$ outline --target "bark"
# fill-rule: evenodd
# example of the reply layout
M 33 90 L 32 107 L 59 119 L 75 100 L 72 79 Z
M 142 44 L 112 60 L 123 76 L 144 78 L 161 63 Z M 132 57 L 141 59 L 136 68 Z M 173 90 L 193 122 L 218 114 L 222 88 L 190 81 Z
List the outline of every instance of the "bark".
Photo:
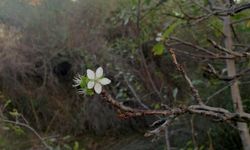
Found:
M 237 78 L 234 83 L 231 86 L 231 94 L 235 111 L 237 112 L 235 113 L 244 113 L 241 97 L 238 82 Z M 237 128 L 238 128 L 244 150 L 250 150 L 250 137 L 249 130 L 247 126 L 247 123 L 239 122 L 237 124 Z M 232 39 L 230 23 L 230 16 L 225 16 L 224 18 L 223 16 L 224 32 L 223 30 L 225 37 L 225 48 L 229 50 L 232 50 L 233 41 Z M 236 67 L 235 60 L 231 59 L 228 59 L 226 62 L 228 72 L 228 76 L 230 77 L 234 77 L 236 74 Z

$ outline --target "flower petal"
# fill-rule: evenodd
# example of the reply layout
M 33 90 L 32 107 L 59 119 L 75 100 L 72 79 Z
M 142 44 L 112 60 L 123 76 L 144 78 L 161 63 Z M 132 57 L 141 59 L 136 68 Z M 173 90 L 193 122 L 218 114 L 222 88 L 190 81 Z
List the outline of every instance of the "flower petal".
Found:
M 162 36 L 162 33 L 157 33 L 157 36 Z
M 101 67 L 97 68 L 96 73 L 96 78 L 101 78 L 103 75 L 103 69 L 104 68 Z
M 89 69 L 87 69 L 87 77 L 90 79 L 94 80 L 95 79 L 95 75 L 94 71 L 93 71 Z
M 96 83 L 94 87 L 95 92 L 98 94 L 100 94 L 102 90 L 102 87 L 100 83 Z
M 111 80 L 107 78 L 103 78 L 99 80 L 99 83 L 103 84 L 101 85 L 106 85 L 111 83 Z
M 155 41 L 156 40 L 158 42 L 159 42 L 163 39 L 160 37 L 156 37 Z
M 94 81 L 89 81 L 87 85 L 88 90 L 89 89 L 92 89 L 94 87 L 95 83 Z

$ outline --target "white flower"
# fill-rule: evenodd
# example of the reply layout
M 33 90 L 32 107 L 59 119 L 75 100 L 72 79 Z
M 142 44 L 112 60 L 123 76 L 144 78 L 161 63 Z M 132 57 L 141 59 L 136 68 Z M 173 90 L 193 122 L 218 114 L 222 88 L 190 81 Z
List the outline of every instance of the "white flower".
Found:
M 154 39 L 158 42 L 159 42 L 163 40 L 162 33 L 157 33 L 157 37 Z
M 79 74 L 78 74 L 74 77 L 73 82 L 75 83 L 71 86 L 75 87 L 80 86 L 82 79 L 81 75 Z
M 162 36 L 162 33 L 157 33 L 157 36 L 160 37 Z
M 112 83 L 110 82 L 112 81 L 107 78 L 103 77 L 103 69 L 104 68 L 101 67 L 97 68 L 96 72 L 93 71 L 89 69 L 87 69 L 87 76 L 89 79 L 90 80 L 87 85 L 87 88 L 90 89 L 94 88 L 95 92 L 98 94 L 100 94 L 102 90 L 102 85 L 106 85 Z
M 162 41 L 162 38 L 160 37 L 156 37 L 155 41 L 156 40 L 158 42 Z

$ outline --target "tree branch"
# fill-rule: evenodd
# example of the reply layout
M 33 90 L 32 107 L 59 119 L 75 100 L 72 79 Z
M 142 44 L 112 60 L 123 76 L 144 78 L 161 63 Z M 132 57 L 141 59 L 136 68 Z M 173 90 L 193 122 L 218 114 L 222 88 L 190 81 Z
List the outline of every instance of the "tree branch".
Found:
M 210 117 L 214 119 L 218 119 L 221 121 L 234 121 L 249 122 L 250 120 L 250 114 L 248 113 L 233 113 L 223 108 L 207 106 L 208 105 L 191 105 L 187 107 L 182 106 L 174 108 L 172 108 L 169 110 L 161 110 L 147 109 L 149 110 L 133 108 L 125 106 L 121 103 L 115 100 L 107 91 L 103 90 L 101 94 L 102 97 L 104 101 L 110 104 L 121 112 L 124 116 L 129 117 L 147 116 L 154 115 L 159 115 L 168 117 L 169 116 L 177 116 L 187 114 L 195 114 Z

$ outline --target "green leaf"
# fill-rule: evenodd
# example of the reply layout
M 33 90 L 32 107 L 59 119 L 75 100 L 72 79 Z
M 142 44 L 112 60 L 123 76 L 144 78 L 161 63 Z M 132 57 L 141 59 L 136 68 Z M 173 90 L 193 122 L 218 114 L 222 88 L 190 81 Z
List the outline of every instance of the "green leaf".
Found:
M 167 39 L 170 35 L 175 29 L 180 23 L 181 25 L 181 21 L 178 21 L 172 24 L 164 31 L 163 36 L 164 39 Z
M 164 47 L 163 43 L 156 43 L 158 44 L 154 45 L 153 50 L 153 54 L 156 55 L 162 55 L 164 51 L 165 47 Z
M 88 82 L 90 81 L 88 77 L 84 75 L 84 76 L 81 77 L 81 81 L 80 86 L 81 90 L 83 90 L 86 95 L 92 96 L 94 93 L 93 89 L 88 89 L 87 86 Z
M 87 88 L 87 84 L 89 81 L 88 77 L 84 76 L 82 76 L 82 81 L 81 79 L 80 87 L 84 89 L 85 88 Z
M 72 147 L 71 146 L 67 144 L 63 144 L 63 149 L 68 150 L 72 150 Z
M 63 137 L 63 140 L 68 140 L 72 137 L 69 135 L 65 135 L 67 136 Z
M 234 15 L 231 17 L 235 20 L 239 20 L 246 17 L 249 17 L 247 13 L 238 13 Z
M 149 5 L 151 1 L 152 0 L 144 0 L 144 3 L 147 5 Z
M 14 117 L 16 117 L 20 116 L 20 115 L 16 109 L 13 109 L 13 111 L 8 113 L 10 114 L 10 115 Z
M 124 21 L 124 25 L 127 25 L 130 19 L 129 17 L 126 17 Z
M 19 135 L 23 135 L 25 133 L 23 129 L 21 127 L 17 126 L 13 126 L 15 125 L 11 126 L 13 130 L 15 133 L 15 134 Z
M 250 28 L 250 20 L 249 20 L 246 25 L 246 27 Z
M 158 109 L 162 106 L 158 103 L 154 105 L 154 109 Z
M 90 96 L 94 95 L 94 91 L 91 89 L 87 89 L 86 88 L 85 93 Z
M 79 150 L 79 143 L 76 141 L 75 140 L 73 150 Z
M 195 85 L 203 84 L 203 81 L 201 80 L 194 80 L 193 79 L 192 84 Z
M 7 100 L 4 104 L 4 108 L 6 108 L 11 102 L 11 100 Z
M 200 150 L 204 150 L 205 148 L 205 146 L 203 145 L 198 149 Z
M 175 100 L 176 100 L 176 99 L 178 92 L 178 88 L 175 88 L 173 91 L 173 96 Z

